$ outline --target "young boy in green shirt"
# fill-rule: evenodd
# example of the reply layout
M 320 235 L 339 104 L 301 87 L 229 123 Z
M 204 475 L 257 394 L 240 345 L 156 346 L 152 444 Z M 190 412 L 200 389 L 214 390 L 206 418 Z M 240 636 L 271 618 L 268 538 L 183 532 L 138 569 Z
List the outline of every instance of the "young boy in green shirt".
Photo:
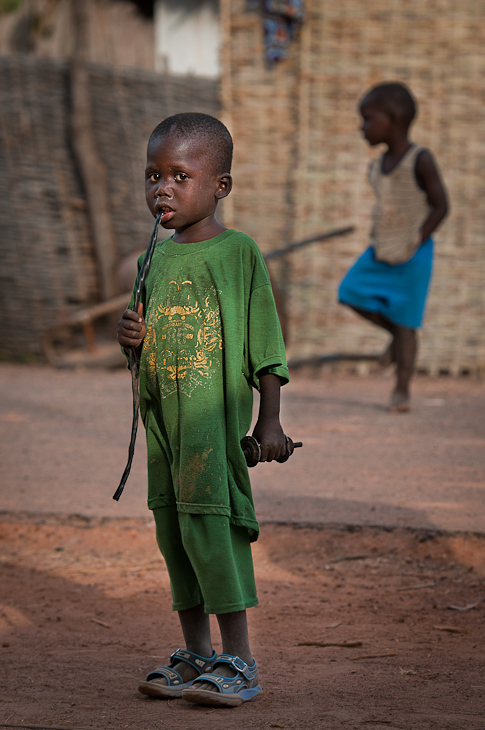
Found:
M 257 604 L 250 543 L 259 537 L 247 468 L 240 441 L 251 425 L 253 386 L 260 391 L 259 416 L 252 435 L 261 443 L 261 461 L 277 460 L 286 454 L 286 439 L 279 421 L 280 386 L 288 381 L 284 346 L 266 266 L 254 241 L 246 235 L 220 225 L 215 216 L 218 201 L 231 193 L 232 138 L 225 126 L 215 118 L 197 112 L 171 116 L 156 127 L 147 145 L 146 196 L 148 207 L 164 228 L 175 229 L 174 236 L 156 245 L 138 312 L 126 309 L 118 326 L 118 340 L 123 347 L 134 347 L 140 360 L 140 408 L 147 435 L 148 465 L 148 507 L 153 510 L 158 544 L 166 562 L 171 582 L 173 609 L 178 611 L 186 647 L 172 654 L 170 665 L 157 668 L 138 687 L 143 694 L 165 698 L 181 697 L 192 702 L 217 706 L 236 706 L 261 694 L 257 667 L 249 646 L 246 609 Z M 223 655 L 216 656 L 211 644 L 209 613 L 216 613 L 222 639 Z

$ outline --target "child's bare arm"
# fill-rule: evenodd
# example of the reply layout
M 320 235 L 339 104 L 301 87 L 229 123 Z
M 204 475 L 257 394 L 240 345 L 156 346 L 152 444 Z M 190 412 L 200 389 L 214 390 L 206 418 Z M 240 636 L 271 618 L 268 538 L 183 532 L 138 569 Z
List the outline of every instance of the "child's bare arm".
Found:
M 144 338 L 146 334 L 146 325 L 143 316 L 143 303 L 138 304 L 138 313 L 128 309 L 125 310 L 118 324 L 118 341 L 120 345 L 126 348 L 132 347 L 138 349 L 143 343 Z
M 283 457 L 286 452 L 286 439 L 279 420 L 280 402 L 280 392 L 281 382 L 278 376 L 268 372 L 268 369 L 264 369 L 258 373 L 260 385 L 260 403 L 258 419 L 252 434 L 259 442 L 261 446 L 261 461 L 271 461 Z
M 421 229 L 421 244 L 428 239 L 448 213 L 448 205 L 446 193 L 437 167 L 431 154 L 428 150 L 423 150 L 418 156 L 415 170 L 417 182 L 422 190 L 424 190 L 427 196 L 427 201 L 431 208 L 430 214 L 425 220 Z

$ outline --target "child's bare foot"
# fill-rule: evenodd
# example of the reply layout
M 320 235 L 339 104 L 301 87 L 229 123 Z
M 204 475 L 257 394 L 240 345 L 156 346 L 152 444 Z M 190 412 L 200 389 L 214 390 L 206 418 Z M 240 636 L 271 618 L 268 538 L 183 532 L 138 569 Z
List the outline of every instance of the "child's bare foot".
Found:
M 378 359 L 378 362 L 381 368 L 384 369 L 388 367 L 395 362 L 394 345 L 394 340 L 392 339 L 389 345 L 386 349 L 381 355 Z
M 213 672 L 206 675 L 206 682 L 203 675 L 181 694 L 184 699 L 193 703 L 218 707 L 227 706 L 233 707 L 257 698 L 261 693 L 261 688 L 259 684 L 258 670 L 254 659 L 250 666 L 236 656 L 223 654 L 216 657 L 216 667 Z
M 238 673 L 230 666 L 226 665 L 218 665 L 212 672 L 212 674 L 229 678 L 234 678 Z M 209 682 L 203 682 L 201 681 L 197 683 L 197 688 L 203 690 L 214 690 L 214 685 Z
M 389 410 L 392 413 L 404 413 L 410 411 L 410 402 L 409 395 L 400 391 L 396 390 L 392 392 Z
M 152 697 L 165 698 L 181 697 L 182 691 L 189 686 L 193 680 L 205 672 L 211 671 L 213 662 L 216 656 L 215 652 L 210 659 L 202 657 L 186 650 L 179 649 L 172 655 L 170 664 L 159 667 L 151 672 L 144 681 L 139 682 L 138 688 L 141 693 Z

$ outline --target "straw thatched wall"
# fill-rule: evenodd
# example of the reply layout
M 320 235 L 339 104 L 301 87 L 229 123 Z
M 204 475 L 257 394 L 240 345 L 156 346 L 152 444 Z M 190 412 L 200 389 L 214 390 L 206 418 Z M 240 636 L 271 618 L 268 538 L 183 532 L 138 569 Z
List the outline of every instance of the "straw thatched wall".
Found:
M 0 57 L 0 290 L 0 307 L 8 324 L 3 335 L 0 350 L 11 357 L 40 353 L 39 333 L 73 310 L 99 301 L 99 288 L 84 194 L 72 151 L 69 124 L 69 68 L 66 62 L 22 56 Z M 109 197 L 119 257 L 133 250 L 146 248 L 153 222 L 144 199 L 144 174 L 146 142 L 155 125 L 169 114 L 190 110 L 216 114 L 219 106 L 216 82 L 188 78 L 168 79 L 144 70 L 118 70 L 105 66 L 91 65 L 90 76 L 95 144 L 107 171 Z
M 411 137 L 432 149 L 442 171 L 451 200 L 451 214 L 436 235 L 437 259 L 420 354 L 420 365 L 431 372 L 477 370 L 485 368 L 485 186 L 483 172 L 485 165 L 485 59 L 479 9 L 484 4 L 475 0 L 406 0 L 396 3 L 380 0 L 306 0 L 306 20 L 287 60 L 270 70 L 264 67 L 261 25 L 258 14 L 247 12 L 245 0 L 221 0 L 225 30 L 223 96 L 225 116 L 234 134 L 236 146 L 233 223 L 255 237 L 263 250 L 348 222 L 358 229 L 351 237 L 314 245 L 291 257 L 290 312 L 290 356 L 341 351 L 373 352 L 383 347 L 386 337 L 335 302 L 337 283 L 356 256 L 367 244 L 372 193 L 366 182 L 366 163 L 380 151 L 368 149 L 358 130 L 357 100 L 370 85 L 386 80 L 400 80 L 410 85 L 420 104 L 419 116 Z
M 134 3 L 117 0 L 82 0 L 87 12 L 87 39 L 85 50 L 89 62 L 119 67 L 142 68 L 152 71 L 155 67 L 155 42 L 153 21 L 140 13 Z M 42 58 L 70 59 L 75 41 L 75 17 L 73 13 L 73 0 L 30 0 L 17 3 L 17 9 L 7 8 L 8 2 L 0 3 L 0 43 L 0 56 L 18 53 L 26 53 Z

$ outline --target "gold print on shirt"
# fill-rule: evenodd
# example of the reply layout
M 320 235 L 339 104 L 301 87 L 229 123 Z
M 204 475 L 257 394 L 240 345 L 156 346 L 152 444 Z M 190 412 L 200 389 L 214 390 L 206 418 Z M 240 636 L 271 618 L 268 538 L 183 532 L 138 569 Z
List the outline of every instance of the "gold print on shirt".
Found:
M 215 371 L 221 369 L 221 351 L 224 347 L 216 288 L 205 289 L 201 298 L 190 280 L 179 281 L 171 280 L 159 296 L 153 292 L 152 300 L 162 302 L 149 310 L 147 321 L 147 333 L 144 343 L 146 375 L 149 381 L 157 385 L 163 398 L 179 390 L 189 397 L 196 387 L 209 384 Z

